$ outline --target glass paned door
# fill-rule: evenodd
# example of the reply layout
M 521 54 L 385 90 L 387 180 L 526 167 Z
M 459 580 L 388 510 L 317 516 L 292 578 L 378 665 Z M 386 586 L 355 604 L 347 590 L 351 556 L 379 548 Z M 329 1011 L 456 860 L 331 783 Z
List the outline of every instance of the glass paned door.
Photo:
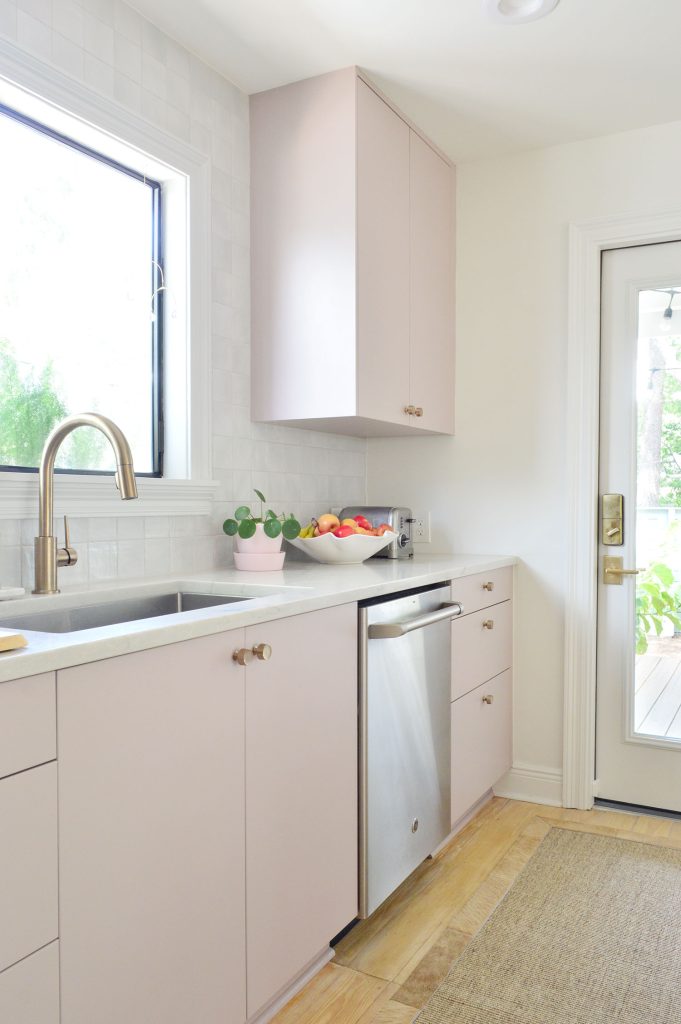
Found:
M 597 709 L 597 796 L 607 799 L 681 811 L 681 484 L 681 246 L 680 242 L 609 251 L 603 254 L 602 277 L 601 406 L 599 539 Z M 619 494 L 623 516 L 620 525 L 615 517 Z

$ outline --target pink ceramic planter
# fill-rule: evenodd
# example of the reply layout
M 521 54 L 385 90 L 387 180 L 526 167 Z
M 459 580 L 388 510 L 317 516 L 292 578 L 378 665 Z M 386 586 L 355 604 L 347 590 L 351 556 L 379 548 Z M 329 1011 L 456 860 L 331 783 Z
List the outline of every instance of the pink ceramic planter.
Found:
M 250 571 L 276 571 L 282 568 L 286 553 L 281 551 L 283 538 L 282 534 L 275 538 L 269 538 L 264 532 L 263 524 L 256 524 L 256 533 L 250 538 L 245 539 L 235 536 L 235 545 L 234 560 L 236 569 Z
M 238 534 L 234 537 L 235 541 L 236 550 L 241 553 L 258 554 L 273 554 L 279 552 L 281 549 L 283 538 L 281 532 L 277 538 L 269 538 L 264 532 L 263 524 L 256 524 L 256 531 L 252 538 L 242 539 Z

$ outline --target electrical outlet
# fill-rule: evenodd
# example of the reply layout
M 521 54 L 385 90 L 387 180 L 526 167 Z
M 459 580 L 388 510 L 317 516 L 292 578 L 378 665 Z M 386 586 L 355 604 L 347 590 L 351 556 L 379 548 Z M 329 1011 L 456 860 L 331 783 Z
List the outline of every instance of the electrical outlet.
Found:
M 431 539 L 430 524 L 430 512 L 425 513 L 414 513 L 414 521 L 412 525 L 412 538 L 415 543 L 430 543 Z

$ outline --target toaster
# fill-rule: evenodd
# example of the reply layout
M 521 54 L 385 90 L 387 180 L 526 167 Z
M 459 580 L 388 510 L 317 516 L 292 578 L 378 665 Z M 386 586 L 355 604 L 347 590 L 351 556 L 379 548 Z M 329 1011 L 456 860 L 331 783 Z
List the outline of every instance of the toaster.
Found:
M 411 509 L 404 507 L 374 506 L 351 506 L 341 509 L 340 519 L 351 518 L 361 513 L 375 528 L 386 522 L 398 535 L 391 543 L 372 557 L 383 558 L 401 559 L 413 557 L 414 552 L 413 548 L 412 527 L 414 520 Z

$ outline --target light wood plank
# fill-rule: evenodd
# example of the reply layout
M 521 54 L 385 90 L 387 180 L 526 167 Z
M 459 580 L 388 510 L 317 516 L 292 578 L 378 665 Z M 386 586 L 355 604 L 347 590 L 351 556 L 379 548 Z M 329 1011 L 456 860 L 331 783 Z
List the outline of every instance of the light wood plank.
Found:
M 331 963 L 273 1018 L 272 1024 L 359 1024 L 366 1013 L 377 1001 L 386 987 L 386 983 L 342 966 Z

